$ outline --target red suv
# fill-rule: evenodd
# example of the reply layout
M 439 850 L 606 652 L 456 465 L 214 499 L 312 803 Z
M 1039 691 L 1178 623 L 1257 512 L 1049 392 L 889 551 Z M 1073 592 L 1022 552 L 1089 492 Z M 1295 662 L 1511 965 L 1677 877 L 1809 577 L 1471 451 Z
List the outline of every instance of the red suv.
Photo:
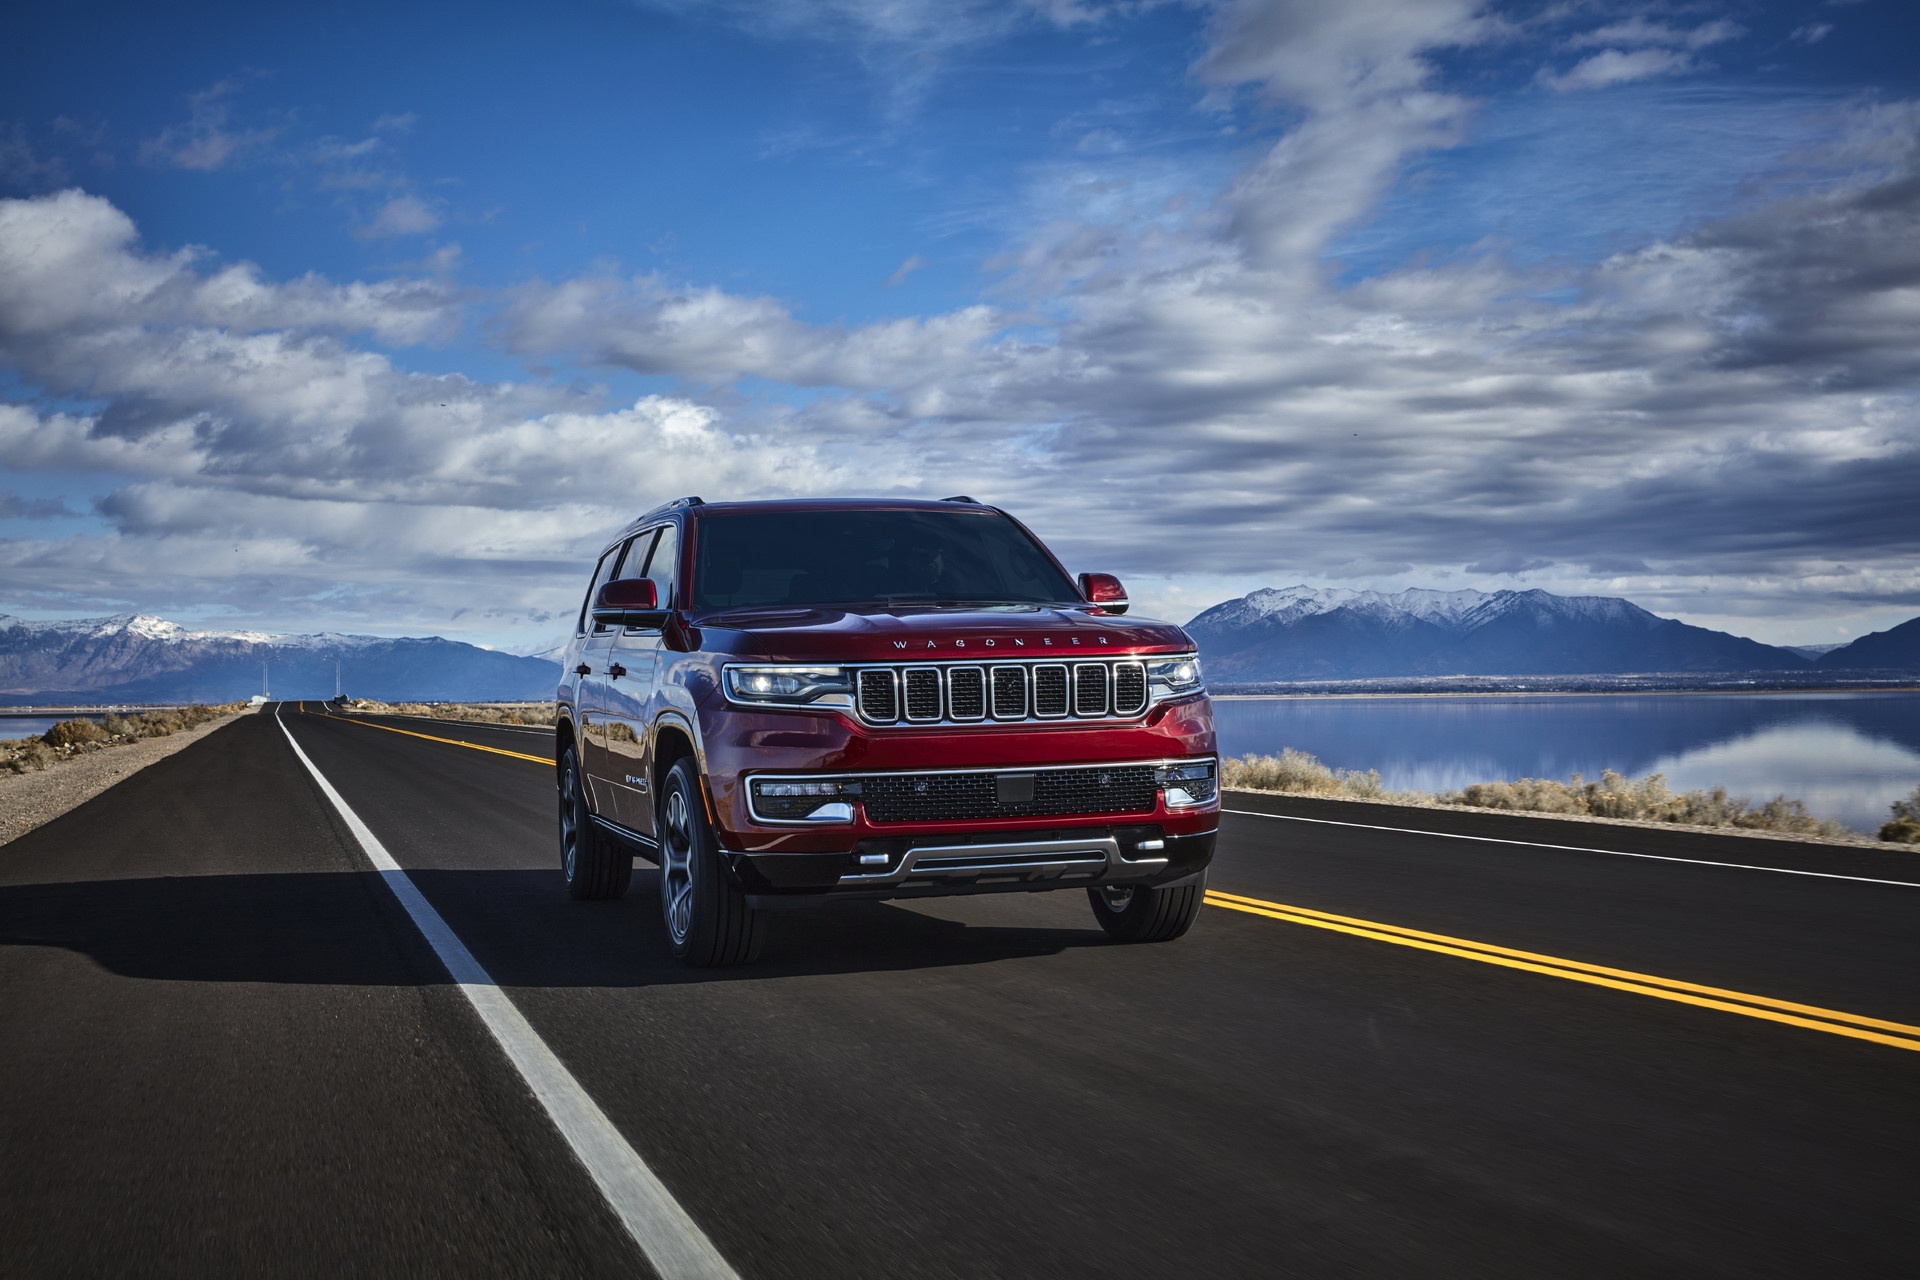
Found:
M 691 966 L 742 964 L 758 954 L 769 908 L 832 900 L 1084 888 L 1105 931 L 1122 941 L 1160 941 L 1184 934 L 1200 908 L 1218 820 L 1215 736 L 1193 641 L 1176 625 L 1130 617 L 1121 584 L 1105 574 L 1070 575 L 1028 529 L 1002 511 L 969 499 L 709 503 L 686 497 L 650 512 L 623 530 L 600 555 L 558 690 L 557 764 L 562 867 L 572 897 L 617 898 L 628 888 L 635 853 L 659 864 L 661 902 L 673 954 Z

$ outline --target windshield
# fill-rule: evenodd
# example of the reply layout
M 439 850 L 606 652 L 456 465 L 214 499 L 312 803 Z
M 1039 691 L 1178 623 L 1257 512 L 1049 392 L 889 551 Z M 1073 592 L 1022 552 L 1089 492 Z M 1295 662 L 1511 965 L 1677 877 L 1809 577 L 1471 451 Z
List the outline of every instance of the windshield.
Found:
M 858 603 L 1053 603 L 1078 601 L 1079 593 L 1049 557 L 1012 520 L 993 512 L 969 511 L 800 510 L 711 514 L 699 520 L 693 608 L 702 609 L 773 605 L 805 606 Z

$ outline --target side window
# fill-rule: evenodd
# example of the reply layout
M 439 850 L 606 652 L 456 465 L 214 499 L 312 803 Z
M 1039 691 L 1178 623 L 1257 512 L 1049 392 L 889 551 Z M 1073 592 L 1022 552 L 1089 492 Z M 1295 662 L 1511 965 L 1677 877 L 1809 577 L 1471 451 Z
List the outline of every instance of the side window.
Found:
M 643 572 L 636 573 L 633 565 L 629 564 L 625 576 L 645 576 L 655 583 L 658 599 L 663 607 L 671 607 L 674 602 L 674 590 L 678 574 L 678 531 L 675 525 L 669 524 L 661 529 L 659 538 Z
M 602 585 L 615 577 L 624 552 L 631 543 L 622 543 L 608 550 L 602 557 L 597 567 L 584 600 L 577 629 L 581 632 L 589 631 L 589 611 L 595 596 Z M 594 624 L 590 629 L 596 633 L 603 633 L 607 628 Z

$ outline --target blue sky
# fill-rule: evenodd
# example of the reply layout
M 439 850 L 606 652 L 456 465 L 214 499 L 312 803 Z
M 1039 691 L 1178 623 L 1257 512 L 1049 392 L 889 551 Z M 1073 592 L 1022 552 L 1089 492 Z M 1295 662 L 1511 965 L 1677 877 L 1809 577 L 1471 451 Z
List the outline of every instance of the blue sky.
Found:
M 1901 2 L 1480 4 L 1475 0 L 1221 0 L 1187 3 L 944 0 L 611 1 L 539 5 L 21 6 L 9 19 L 21 57 L 0 96 L 0 611 L 44 618 L 139 610 L 206 625 L 444 634 L 512 646 L 550 637 L 604 531 L 662 497 L 969 491 L 1024 515 L 1078 567 L 1120 571 L 1154 609 L 1178 617 L 1260 585 L 1519 587 L 1627 596 L 1655 610 L 1781 642 L 1835 641 L 1920 614 L 1914 350 L 1918 11 Z

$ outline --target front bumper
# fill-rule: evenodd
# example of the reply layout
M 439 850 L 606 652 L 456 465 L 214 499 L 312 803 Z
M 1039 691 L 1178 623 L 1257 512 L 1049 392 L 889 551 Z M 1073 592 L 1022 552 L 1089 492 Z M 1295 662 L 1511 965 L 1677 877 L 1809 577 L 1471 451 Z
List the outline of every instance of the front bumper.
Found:
M 1162 886 L 1190 879 L 1209 865 L 1216 837 L 1215 829 L 1174 835 L 1157 823 L 1036 829 L 1030 831 L 865 837 L 845 851 L 829 853 L 754 853 L 726 851 L 724 855 L 755 907 L 779 907 L 857 898 L 897 898 L 1047 890 L 1111 885 Z

